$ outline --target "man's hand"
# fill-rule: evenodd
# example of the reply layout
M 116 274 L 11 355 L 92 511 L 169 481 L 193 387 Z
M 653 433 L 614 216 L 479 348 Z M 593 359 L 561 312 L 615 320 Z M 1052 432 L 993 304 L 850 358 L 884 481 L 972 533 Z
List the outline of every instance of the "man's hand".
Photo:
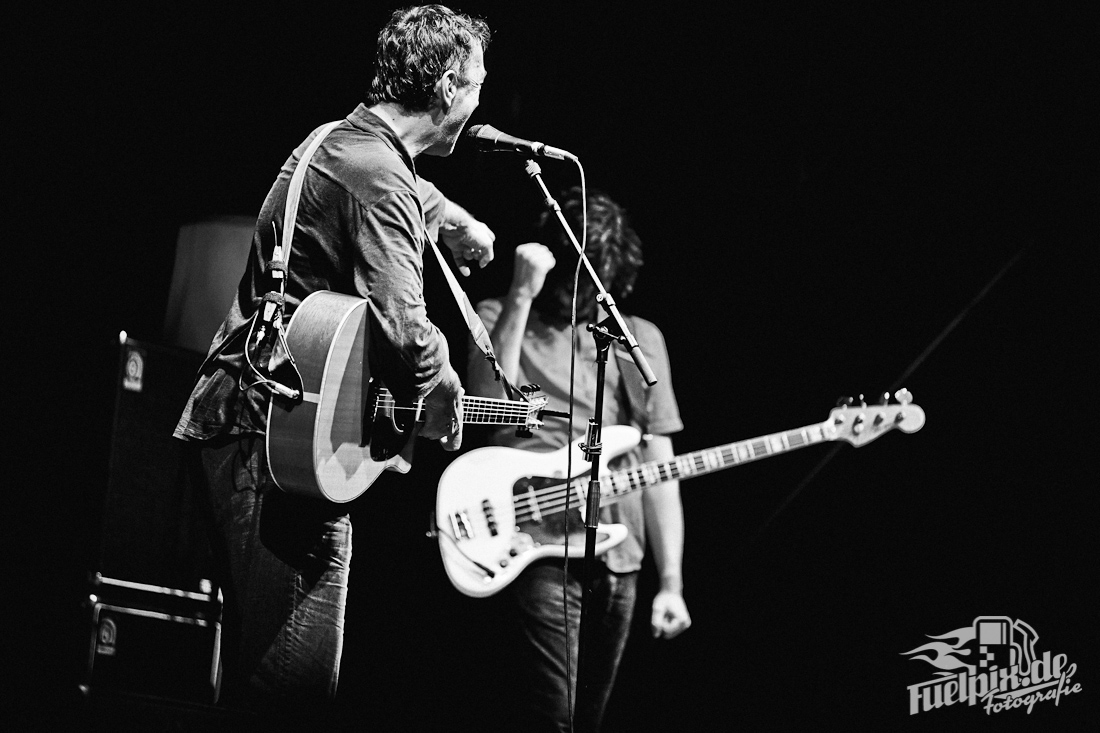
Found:
M 547 273 L 555 266 L 556 261 L 550 250 L 542 244 L 536 243 L 527 243 L 516 246 L 513 276 L 509 292 L 509 297 L 517 300 L 530 301 L 536 297 L 543 287 Z
M 671 591 L 661 591 L 655 596 L 652 606 L 651 626 L 653 637 L 669 639 L 673 638 L 690 627 L 691 620 L 682 594 Z
M 463 419 L 461 402 L 464 391 L 458 376 L 450 365 L 446 365 L 446 375 L 425 398 L 424 403 L 426 414 L 425 424 L 419 435 L 430 440 L 438 439 L 445 450 L 456 451 L 462 446 L 462 423 Z
M 460 211 L 462 215 L 455 214 L 451 220 L 444 221 L 439 230 L 440 238 L 450 251 L 462 276 L 469 276 L 470 270 L 466 263 L 470 261 L 476 261 L 481 269 L 494 259 L 494 249 L 495 235 L 487 225 L 475 219 L 457 206 L 452 206 L 453 210 Z

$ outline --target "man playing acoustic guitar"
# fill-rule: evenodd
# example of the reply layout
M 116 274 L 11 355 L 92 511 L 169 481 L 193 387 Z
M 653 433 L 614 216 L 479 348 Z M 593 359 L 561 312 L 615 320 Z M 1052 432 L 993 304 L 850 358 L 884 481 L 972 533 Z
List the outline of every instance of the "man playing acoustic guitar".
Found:
M 423 294 L 423 254 L 429 238 L 440 238 L 462 269 L 472 260 L 484 267 L 493 257 L 494 233 L 416 174 L 414 160 L 421 154 L 448 156 L 477 103 L 486 74 L 483 55 L 490 36 L 486 24 L 438 5 L 396 11 L 378 36 L 376 73 L 368 100 L 333 127 L 319 128 L 297 148 L 283 166 L 259 213 L 247 266 L 235 301 L 214 340 L 174 434 L 193 443 L 199 504 L 208 510 L 214 529 L 214 552 L 225 600 L 223 627 L 223 703 L 269 714 L 282 730 L 299 721 L 317 725 L 331 709 L 338 682 L 351 545 L 350 519 L 345 505 L 280 492 L 268 471 L 264 436 L 271 393 L 294 393 L 279 379 L 280 367 L 293 367 L 293 355 L 280 352 L 282 324 L 311 293 L 327 290 L 370 299 L 372 360 L 386 385 L 400 400 L 424 399 L 429 417 L 420 434 L 454 451 L 462 444 L 461 383 L 449 363 L 447 340 L 426 316 Z M 295 169 L 307 150 L 313 152 L 304 171 L 290 247 L 284 248 L 284 215 Z

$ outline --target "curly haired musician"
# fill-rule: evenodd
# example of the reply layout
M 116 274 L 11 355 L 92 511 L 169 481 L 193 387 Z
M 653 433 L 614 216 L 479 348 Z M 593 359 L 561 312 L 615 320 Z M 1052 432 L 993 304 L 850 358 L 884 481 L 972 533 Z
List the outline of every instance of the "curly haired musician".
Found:
M 602 509 L 601 520 L 625 524 L 631 531 L 626 541 L 600 557 L 586 622 L 590 623 L 584 677 L 589 691 L 588 704 L 574 712 L 574 731 L 598 731 L 628 636 L 635 605 L 638 572 L 647 548 L 654 558 L 661 585 L 652 605 L 651 629 L 655 637 L 672 638 L 690 626 L 690 619 L 682 594 L 681 562 L 684 530 L 678 483 L 672 480 Z M 549 400 L 548 409 L 565 412 L 568 408 L 572 332 L 570 321 L 576 253 L 556 221 L 543 217 L 539 243 L 521 244 L 516 250 L 513 278 L 506 297 L 480 302 L 477 308 L 491 337 L 499 364 L 518 383 L 537 383 Z M 560 558 L 534 561 L 505 591 L 509 613 L 518 621 L 524 677 L 521 693 L 524 730 L 570 731 L 570 695 L 576 684 L 583 550 L 572 557 L 566 574 Z M 648 436 L 627 458 L 633 462 L 673 458 L 670 434 L 683 429 L 671 383 L 668 357 L 660 330 L 649 321 L 632 317 L 630 326 L 659 382 L 647 390 L 625 350 L 613 349 L 605 373 L 603 425 L 634 423 Z M 519 438 L 507 428 L 496 432 L 490 442 L 535 451 L 552 451 L 584 436 L 587 420 L 594 412 L 596 345 L 583 325 L 597 317 L 594 287 L 582 272 L 577 301 L 577 356 L 574 420 L 570 434 L 563 420 L 551 420 L 528 438 Z M 607 290 L 619 301 L 630 292 L 642 260 L 641 245 L 622 208 L 604 194 L 589 193 L 587 254 Z M 470 349 L 468 384 L 471 393 L 496 397 L 500 389 L 481 353 Z M 580 190 L 572 189 L 561 201 L 563 212 L 578 236 L 582 227 Z M 640 386 L 632 403 L 626 383 L 632 378 Z M 563 587 L 568 599 L 563 611 Z
M 439 237 L 460 266 L 475 261 L 482 267 L 493 258 L 494 233 L 416 174 L 414 160 L 421 154 L 448 156 L 479 100 L 489 30 L 485 22 L 433 5 L 396 11 L 378 35 L 376 73 L 368 99 L 331 130 L 309 162 L 301 192 L 285 285 L 285 314 L 288 318 L 309 294 L 323 289 L 371 299 L 373 350 L 377 345 L 381 376 L 396 397 L 425 400 L 429 417 L 420 434 L 453 450 L 461 446 L 461 383 L 450 365 L 446 338 L 427 318 L 423 296 L 423 256 L 428 237 Z M 339 674 L 351 543 L 350 519 L 345 505 L 282 493 L 268 474 L 264 443 L 269 392 L 252 366 L 250 329 L 272 286 L 272 262 L 293 171 L 316 130 L 285 162 L 259 213 L 247 267 L 231 309 L 214 340 L 174 435 L 195 445 L 200 501 L 208 507 L 215 530 L 214 551 L 225 593 L 223 702 L 281 716 L 303 710 L 316 723 L 318 711 L 331 711 Z

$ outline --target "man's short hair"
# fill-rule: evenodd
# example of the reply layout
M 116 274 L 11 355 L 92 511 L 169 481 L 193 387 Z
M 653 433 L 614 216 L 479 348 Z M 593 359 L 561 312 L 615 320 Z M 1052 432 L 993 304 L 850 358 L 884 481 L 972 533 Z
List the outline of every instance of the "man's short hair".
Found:
M 387 102 L 399 104 L 410 112 L 426 111 L 430 106 L 436 82 L 447 70 L 456 69 L 464 82 L 466 65 L 477 42 L 485 52 L 490 38 L 490 30 L 485 22 L 451 10 L 440 4 L 398 9 L 378 34 L 375 76 L 367 96 L 370 105 Z

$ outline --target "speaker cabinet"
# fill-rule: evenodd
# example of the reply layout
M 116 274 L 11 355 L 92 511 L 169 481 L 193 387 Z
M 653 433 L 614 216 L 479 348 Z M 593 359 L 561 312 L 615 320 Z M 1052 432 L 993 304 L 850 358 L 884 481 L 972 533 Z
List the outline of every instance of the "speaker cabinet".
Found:
M 88 600 L 91 623 L 86 678 L 83 688 L 85 693 L 119 692 L 211 704 L 217 701 L 220 684 L 220 643 L 221 595 L 207 585 L 204 592 L 193 592 L 115 579 L 94 574 Z
M 211 570 L 209 539 L 195 508 L 184 453 L 185 444 L 171 436 L 194 383 L 203 355 L 189 350 L 130 339 L 121 334 L 115 408 L 110 448 L 108 485 L 105 498 L 98 563 L 94 570 L 107 577 L 161 587 L 199 591 Z

